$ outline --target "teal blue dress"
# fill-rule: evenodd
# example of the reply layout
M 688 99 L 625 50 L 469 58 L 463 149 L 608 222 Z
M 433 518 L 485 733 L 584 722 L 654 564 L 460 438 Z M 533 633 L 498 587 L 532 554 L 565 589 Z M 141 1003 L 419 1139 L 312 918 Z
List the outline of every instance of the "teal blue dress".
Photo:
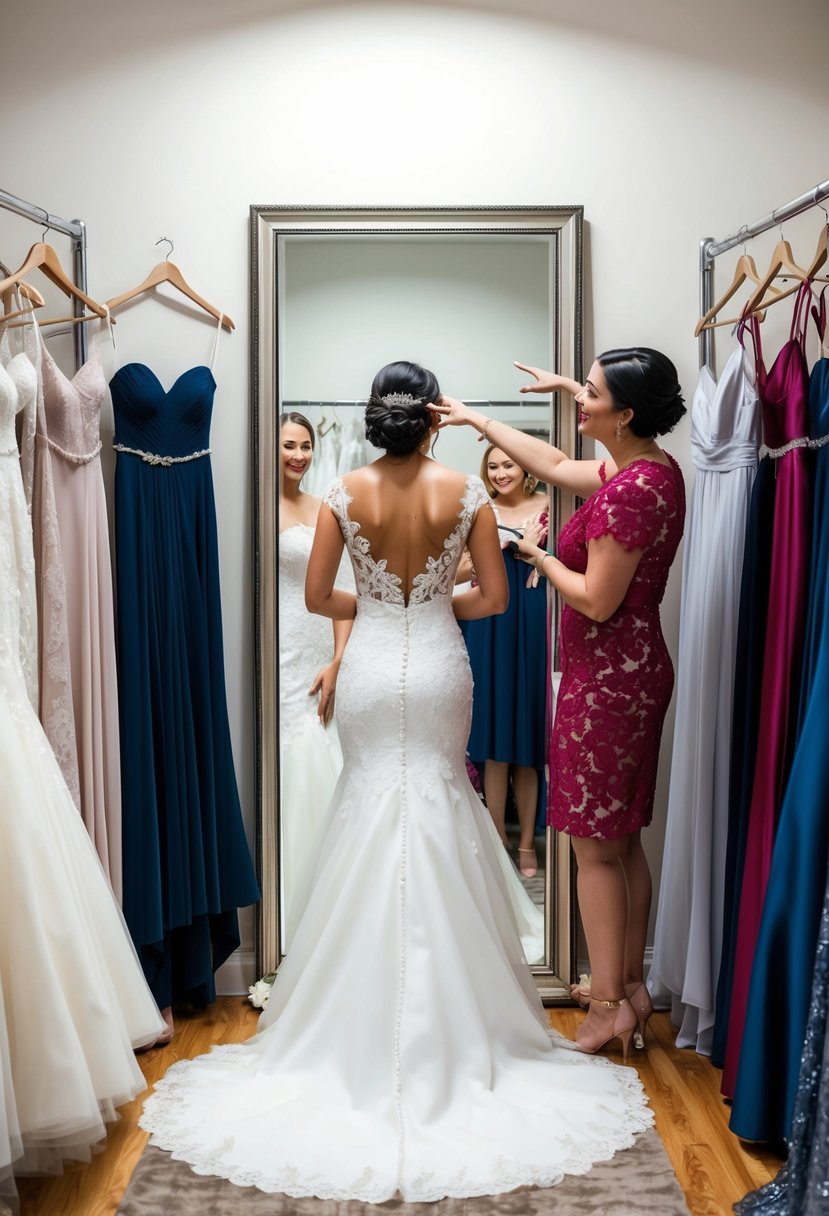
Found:
M 167 392 L 147 365 L 132 363 L 119 368 L 111 382 L 117 456 L 115 491 L 118 668 L 123 807 L 124 914 L 152 992 L 161 1009 L 181 1000 L 200 1007 L 215 998 L 214 972 L 239 945 L 238 907 L 258 901 L 259 892 L 242 821 L 227 715 L 216 521 L 208 438 L 216 384 L 209 366 L 195 366 L 184 372 Z
M 773 856 L 753 965 L 730 1126 L 737 1135 L 754 1141 L 774 1141 L 790 1137 L 801 1058 L 808 1016 L 810 991 L 829 858 L 829 752 L 826 723 L 829 716 L 829 445 L 817 449 L 809 596 L 801 686 L 798 738 L 775 837 Z M 811 437 L 817 439 L 829 434 L 829 358 L 817 362 L 810 377 L 809 408 Z

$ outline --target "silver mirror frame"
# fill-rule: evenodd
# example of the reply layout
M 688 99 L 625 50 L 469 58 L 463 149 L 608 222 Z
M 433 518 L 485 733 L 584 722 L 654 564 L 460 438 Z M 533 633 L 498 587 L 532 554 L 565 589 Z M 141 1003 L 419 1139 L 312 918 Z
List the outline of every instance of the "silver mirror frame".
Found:
M 281 962 L 278 885 L 280 870 L 280 846 L 278 817 L 279 749 L 277 564 L 276 560 L 278 475 L 277 450 L 279 403 L 278 328 L 279 246 L 281 237 L 302 234 L 542 234 L 552 237 L 556 263 L 553 347 L 557 372 L 583 382 L 583 206 L 477 207 L 336 207 L 252 205 L 250 209 L 251 305 L 250 375 L 252 417 L 254 616 L 255 760 L 255 854 L 263 898 L 257 912 L 256 947 L 257 976 L 275 970 Z M 547 1005 L 569 999 L 568 982 L 574 978 L 575 954 L 574 863 L 568 838 L 546 829 L 545 963 L 531 967 L 539 993 Z M 560 411 L 556 394 L 551 405 L 551 442 L 576 456 L 582 454 L 575 410 Z M 552 493 L 552 523 L 555 535 L 576 505 L 572 496 Z M 554 611 L 554 640 L 558 634 L 558 604 Z

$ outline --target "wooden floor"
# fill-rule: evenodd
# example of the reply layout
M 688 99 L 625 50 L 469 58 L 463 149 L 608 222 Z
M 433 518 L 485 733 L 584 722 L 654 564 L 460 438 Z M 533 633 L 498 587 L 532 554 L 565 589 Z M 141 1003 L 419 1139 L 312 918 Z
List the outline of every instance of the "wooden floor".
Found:
M 677 1050 L 668 1014 L 656 1014 L 650 1022 L 648 1051 L 636 1054 L 636 1065 L 655 1113 L 657 1127 L 694 1216 L 726 1216 L 737 1199 L 775 1175 L 781 1159 L 759 1149 L 747 1149 L 727 1128 L 728 1111 L 719 1094 L 719 1072 L 693 1051 Z M 113 1216 L 148 1137 L 136 1127 L 142 1104 L 141 1097 L 122 1110 L 121 1120 L 112 1127 L 105 1149 L 87 1166 L 69 1168 L 62 1177 L 43 1179 L 20 1179 L 21 1216 Z M 214 1044 L 241 1042 L 255 1031 L 257 1015 L 244 997 L 221 998 L 216 1005 L 188 1020 L 178 1019 L 175 1041 L 168 1047 L 138 1056 L 148 1083 L 154 1083 L 174 1061 L 204 1053 Z M 576 1009 L 549 1010 L 551 1025 L 571 1037 L 582 1016 Z

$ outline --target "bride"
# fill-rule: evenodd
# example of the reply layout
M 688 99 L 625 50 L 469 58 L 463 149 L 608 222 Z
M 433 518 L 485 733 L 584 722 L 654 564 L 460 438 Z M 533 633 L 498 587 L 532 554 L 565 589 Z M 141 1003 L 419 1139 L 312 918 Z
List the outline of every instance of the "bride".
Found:
M 308 609 L 334 619 L 355 621 L 339 673 L 336 714 L 345 763 L 323 827 L 313 889 L 254 1039 L 172 1066 L 144 1107 L 141 1123 L 153 1142 L 202 1172 L 273 1193 L 381 1203 L 399 1194 L 406 1202 L 499 1193 L 524 1185 L 551 1186 L 628 1146 L 653 1120 L 636 1072 L 581 1053 L 567 1040 L 550 1031 L 521 948 L 499 856 L 503 852 L 495 827 L 468 781 L 464 762 L 471 710 L 471 672 L 457 621 L 505 611 L 508 592 L 494 515 L 480 480 L 450 471 L 425 456 L 435 426 L 425 405 L 441 396 L 435 376 L 413 363 L 394 363 L 377 373 L 366 413 L 366 438 L 386 453 L 373 464 L 336 481 L 320 509 L 306 583 Z M 452 599 L 455 570 L 465 546 L 473 559 L 479 586 Z M 344 545 L 354 566 L 357 596 L 334 587 Z

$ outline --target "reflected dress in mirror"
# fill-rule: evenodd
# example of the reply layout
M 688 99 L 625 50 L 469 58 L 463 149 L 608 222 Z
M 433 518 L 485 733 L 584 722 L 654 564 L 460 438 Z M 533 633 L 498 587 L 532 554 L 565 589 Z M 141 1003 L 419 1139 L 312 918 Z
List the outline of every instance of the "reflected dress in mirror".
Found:
M 282 950 L 288 948 L 304 906 L 318 832 L 342 768 L 342 754 L 334 720 L 323 726 L 318 714 L 318 698 L 308 694 L 316 674 L 332 660 L 334 648 L 331 622 L 306 610 L 304 599 L 305 576 L 314 536 L 314 526 L 297 523 L 279 534 L 279 701 L 280 785 Z

